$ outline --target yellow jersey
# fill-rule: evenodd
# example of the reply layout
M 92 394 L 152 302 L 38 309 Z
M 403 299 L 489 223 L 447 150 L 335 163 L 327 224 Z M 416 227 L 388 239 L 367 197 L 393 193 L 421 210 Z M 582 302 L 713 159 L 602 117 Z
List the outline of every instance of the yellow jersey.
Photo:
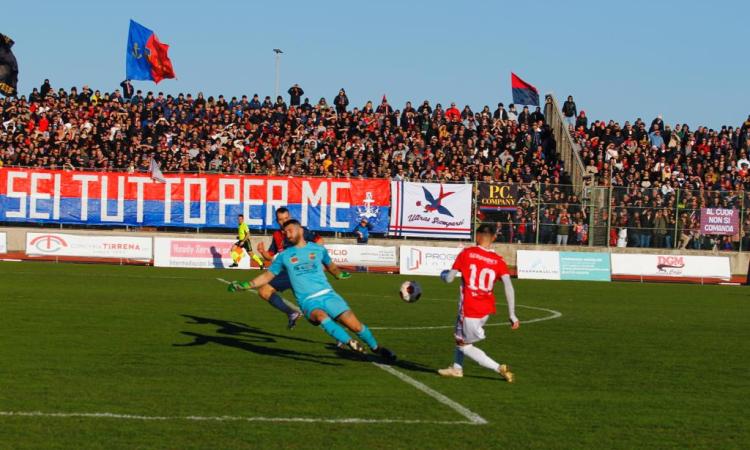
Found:
M 248 236 L 249 232 L 249 228 L 246 222 L 243 222 L 238 225 L 238 231 L 237 235 L 239 240 L 243 240 Z

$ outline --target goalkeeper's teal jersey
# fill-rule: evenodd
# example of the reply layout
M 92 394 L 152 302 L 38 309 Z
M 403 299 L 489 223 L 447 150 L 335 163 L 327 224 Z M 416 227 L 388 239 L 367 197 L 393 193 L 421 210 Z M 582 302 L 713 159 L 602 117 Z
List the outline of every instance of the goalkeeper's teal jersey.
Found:
M 301 302 L 313 296 L 319 295 L 332 290 L 331 286 L 325 274 L 324 265 L 331 265 L 331 259 L 326 249 L 322 246 L 314 243 L 308 242 L 304 247 L 290 246 L 276 256 L 268 270 L 277 276 L 285 270 L 288 274 L 296 297 Z

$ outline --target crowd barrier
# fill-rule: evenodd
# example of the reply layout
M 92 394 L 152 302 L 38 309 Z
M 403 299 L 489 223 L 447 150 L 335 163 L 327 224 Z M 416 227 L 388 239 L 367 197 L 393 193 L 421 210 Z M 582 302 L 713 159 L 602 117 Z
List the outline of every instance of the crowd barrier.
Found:
M 532 250 L 516 249 L 513 259 L 506 254 L 513 272 L 522 279 L 605 281 L 633 280 L 638 281 L 664 281 L 714 283 L 738 282 L 737 276 L 733 277 L 729 257 L 679 254 L 597 252 L 576 252 L 553 250 Z M 232 264 L 230 253 L 234 239 L 200 237 L 195 235 L 183 237 L 137 236 L 126 236 L 114 234 L 86 234 L 25 232 L 24 259 L 133 263 L 169 267 L 220 269 L 227 268 Z M 333 261 L 338 265 L 356 270 L 387 272 L 398 272 L 405 275 L 437 276 L 442 271 L 451 267 L 463 246 L 390 245 L 363 245 L 326 242 L 326 246 Z M 239 264 L 241 269 L 259 268 L 246 253 Z M 0 231 L 0 254 L 7 253 L 7 233 Z

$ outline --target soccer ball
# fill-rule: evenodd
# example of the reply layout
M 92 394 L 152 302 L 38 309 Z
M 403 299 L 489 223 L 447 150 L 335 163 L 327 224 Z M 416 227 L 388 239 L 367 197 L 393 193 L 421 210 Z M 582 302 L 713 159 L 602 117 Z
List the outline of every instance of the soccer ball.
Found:
M 401 285 L 399 293 L 402 300 L 408 303 L 413 303 L 419 300 L 422 293 L 420 285 L 414 281 L 406 281 Z

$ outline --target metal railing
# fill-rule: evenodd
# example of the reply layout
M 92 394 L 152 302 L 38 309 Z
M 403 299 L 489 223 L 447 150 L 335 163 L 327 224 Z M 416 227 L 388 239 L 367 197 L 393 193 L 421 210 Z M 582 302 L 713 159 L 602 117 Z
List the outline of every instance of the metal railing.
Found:
M 489 223 L 498 227 L 497 241 L 518 244 L 545 244 L 579 246 L 685 249 L 715 251 L 750 251 L 750 216 L 747 212 L 750 201 L 750 192 L 736 191 L 679 190 L 664 192 L 650 188 L 590 187 L 588 197 L 579 197 L 573 185 L 532 184 L 528 185 L 516 185 L 513 206 L 494 210 L 485 208 L 480 194 L 475 196 L 475 225 Z M 703 208 L 716 208 L 733 210 L 739 214 L 738 225 L 733 235 L 708 234 L 701 232 L 700 214 Z M 477 183 L 477 193 L 482 191 L 481 183 Z
M 563 161 L 565 169 L 571 178 L 572 183 L 579 195 L 582 195 L 585 187 L 585 180 L 584 173 L 585 169 L 580 157 L 578 144 L 574 142 L 571 136 L 567 125 L 563 118 L 562 113 L 556 100 L 552 94 L 545 95 L 545 118 L 552 131 L 556 141 L 556 145 L 559 158 Z

